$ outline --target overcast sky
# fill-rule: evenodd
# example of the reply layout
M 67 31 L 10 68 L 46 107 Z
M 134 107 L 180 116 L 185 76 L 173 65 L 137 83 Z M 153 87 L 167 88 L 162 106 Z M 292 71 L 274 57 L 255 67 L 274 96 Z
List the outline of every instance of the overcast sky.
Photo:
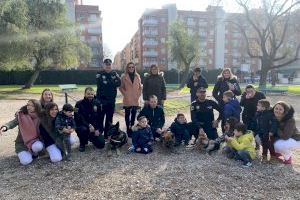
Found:
M 102 25 L 103 29 L 103 42 L 108 46 L 114 56 L 118 51 L 121 51 L 124 47 L 130 40 L 138 28 L 138 20 L 146 8 L 161 8 L 164 4 L 176 3 L 177 9 L 184 10 L 197 10 L 204 11 L 209 4 L 217 2 L 217 0 L 152 0 L 83 0 L 83 4 L 90 5 L 98 5 L 100 10 L 102 11 L 102 15 L 103 21 Z M 227 11 L 236 12 L 237 11 L 237 7 L 233 0 L 228 0 L 223 2 L 224 9 Z

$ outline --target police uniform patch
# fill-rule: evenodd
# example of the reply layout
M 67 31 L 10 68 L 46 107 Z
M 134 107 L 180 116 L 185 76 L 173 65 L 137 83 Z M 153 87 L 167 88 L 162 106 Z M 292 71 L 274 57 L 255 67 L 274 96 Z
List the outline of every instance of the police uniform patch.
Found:
M 196 110 L 199 110 L 200 108 L 200 106 L 196 106 Z
M 115 79 L 117 77 L 114 75 L 113 74 L 112 79 Z
M 102 79 L 106 79 L 106 76 L 104 75 L 102 75 Z
M 194 109 L 194 106 L 191 106 L 191 111 L 195 110 Z
M 95 104 L 93 107 L 94 112 L 97 112 L 97 106 Z
M 100 76 L 100 74 L 96 74 L 96 78 L 99 78 Z
M 107 81 L 103 81 L 104 84 L 107 84 Z
M 209 106 L 206 108 L 211 109 L 212 109 L 212 106 Z

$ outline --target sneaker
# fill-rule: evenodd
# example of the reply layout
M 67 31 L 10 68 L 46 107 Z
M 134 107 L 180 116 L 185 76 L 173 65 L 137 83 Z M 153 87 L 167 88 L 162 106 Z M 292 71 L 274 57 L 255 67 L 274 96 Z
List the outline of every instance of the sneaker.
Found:
M 85 152 L 85 146 L 80 145 L 79 150 L 81 152 Z
M 116 152 L 116 153 L 119 157 L 121 154 L 121 153 L 119 149 L 117 147 Z
M 243 164 L 243 167 L 248 168 L 252 166 L 252 164 L 253 163 L 249 162 L 245 164 Z
M 286 164 L 292 164 L 292 158 L 291 156 L 288 160 L 284 160 L 283 163 Z
M 134 152 L 135 151 L 135 147 L 133 145 L 128 148 L 128 152 L 129 154 Z
M 144 150 L 143 148 L 144 152 L 148 153 L 146 152 L 148 152 L 148 148 L 144 148 Z

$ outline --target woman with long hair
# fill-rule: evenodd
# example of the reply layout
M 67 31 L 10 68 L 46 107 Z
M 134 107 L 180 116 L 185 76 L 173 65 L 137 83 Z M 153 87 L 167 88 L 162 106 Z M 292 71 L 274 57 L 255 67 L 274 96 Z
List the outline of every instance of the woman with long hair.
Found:
M 276 154 L 277 152 L 277 157 L 283 157 L 283 163 L 286 164 L 291 164 L 292 162 L 292 150 L 296 149 L 300 149 L 300 135 L 298 129 L 297 129 L 295 120 L 294 115 L 294 108 L 290 105 L 285 102 L 281 101 L 279 101 L 274 105 L 273 110 L 276 120 L 277 118 L 278 124 L 278 132 L 275 140 L 274 147 Z
M 121 76 L 121 85 L 119 89 L 123 96 L 123 104 L 125 111 L 125 121 L 127 129 L 127 133 L 129 137 L 131 137 L 132 131 L 131 129 L 135 122 L 137 111 L 140 107 L 140 102 L 139 100 L 142 92 L 142 88 L 140 75 L 136 72 L 136 67 L 134 63 L 133 62 L 129 62 L 126 67 L 125 73 Z
M 160 71 L 156 64 L 152 64 L 154 65 L 151 65 L 149 73 L 145 73 L 145 78 L 143 82 L 143 99 L 146 105 L 148 105 L 149 97 L 153 95 L 154 95 L 157 97 L 158 101 L 158 105 L 159 105 L 163 106 L 164 102 L 166 99 L 166 85 L 164 77 L 164 73 Z
M 5 132 L 18 126 L 19 129 L 17 137 L 15 141 L 15 151 L 22 165 L 27 165 L 31 163 L 33 159 L 37 154 L 39 152 L 44 148 L 44 146 L 40 139 L 40 133 L 39 129 L 40 121 L 39 116 L 41 113 L 41 108 L 40 102 L 36 100 L 32 99 L 27 102 L 27 105 L 23 106 L 15 115 L 15 119 L 7 123 L 0 128 L 0 135 Z

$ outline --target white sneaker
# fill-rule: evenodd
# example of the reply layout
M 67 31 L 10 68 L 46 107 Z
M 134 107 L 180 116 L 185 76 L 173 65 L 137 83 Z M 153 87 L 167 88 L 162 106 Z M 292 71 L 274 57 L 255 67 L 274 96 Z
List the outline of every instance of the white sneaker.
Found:
M 243 167 L 248 168 L 252 166 L 252 164 L 253 163 L 249 162 L 245 164 L 243 164 Z

